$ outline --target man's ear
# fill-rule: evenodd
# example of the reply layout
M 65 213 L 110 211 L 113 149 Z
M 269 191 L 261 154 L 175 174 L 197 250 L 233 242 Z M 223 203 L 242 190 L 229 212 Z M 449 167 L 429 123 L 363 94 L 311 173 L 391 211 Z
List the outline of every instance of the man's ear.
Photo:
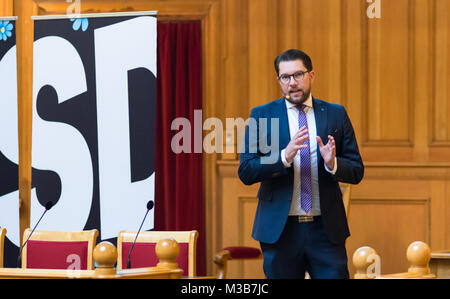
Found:
M 311 82 L 312 83 L 313 83 L 315 78 L 315 73 L 313 69 L 310 73 L 309 71 Z

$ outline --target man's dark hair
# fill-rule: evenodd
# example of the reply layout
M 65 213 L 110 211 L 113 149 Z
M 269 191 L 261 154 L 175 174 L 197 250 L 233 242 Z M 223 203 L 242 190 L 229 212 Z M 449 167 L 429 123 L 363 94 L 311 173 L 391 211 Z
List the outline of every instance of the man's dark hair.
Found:
M 282 53 L 277 57 L 276 58 L 274 62 L 275 68 L 277 75 L 279 75 L 279 64 L 282 62 L 290 61 L 301 60 L 308 71 L 312 71 L 313 67 L 311 59 L 307 54 L 299 50 L 295 49 L 291 49 Z

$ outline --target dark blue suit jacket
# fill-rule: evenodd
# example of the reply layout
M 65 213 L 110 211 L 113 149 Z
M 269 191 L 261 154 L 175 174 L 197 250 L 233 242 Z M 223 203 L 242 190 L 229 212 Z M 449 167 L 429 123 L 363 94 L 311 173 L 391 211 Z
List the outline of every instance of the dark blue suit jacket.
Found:
M 256 183 L 261 183 L 258 193 L 259 200 L 254 222 L 252 237 L 260 242 L 272 244 L 278 240 L 286 224 L 292 198 L 294 174 L 293 167 L 285 168 L 280 155 L 282 149 L 286 148 L 290 140 L 290 134 L 285 99 L 283 98 L 252 109 L 249 122 L 246 128 L 244 147 L 240 156 L 239 177 L 244 184 L 249 185 Z M 330 174 L 324 167 L 324 161 L 318 149 L 318 172 L 321 214 L 324 227 L 330 241 L 337 244 L 345 242 L 346 238 L 350 235 L 340 189 L 338 182 L 357 184 L 363 179 L 364 168 L 351 122 L 343 106 L 329 103 L 313 98 L 313 105 L 316 123 L 317 133 L 326 144 L 328 140 L 328 134 L 334 136 L 336 145 L 337 171 L 335 175 Z M 267 157 L 275 157 L 271 163 L 267 163 Z

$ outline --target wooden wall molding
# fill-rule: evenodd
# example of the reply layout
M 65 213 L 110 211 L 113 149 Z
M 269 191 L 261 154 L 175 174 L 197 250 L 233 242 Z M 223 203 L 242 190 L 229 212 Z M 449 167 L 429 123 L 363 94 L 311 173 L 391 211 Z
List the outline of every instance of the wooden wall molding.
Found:
M 433 180 L 450 180 L 450 163 L 372 163 L 369 162 L 365 164 L 365 171 L 364 180 L 380 178 L 401 180 L 400 179 Z
M 442 180 L 446 180 L 450 179 L 450 162 L 445 163 L 437 162 L 429 162 L 425 163 L 415 162 L 364 162 L 365 169 L 364 180 L 371 179 L 377 179 L 381 178 L 386 179 L 395 179 L 399 180 L 406 179 L 414 179 L 421 180 L 425 179 Z M 236 177 L 239 164 L 239 160 L 217 160 L 217 166 L 220 177 Z

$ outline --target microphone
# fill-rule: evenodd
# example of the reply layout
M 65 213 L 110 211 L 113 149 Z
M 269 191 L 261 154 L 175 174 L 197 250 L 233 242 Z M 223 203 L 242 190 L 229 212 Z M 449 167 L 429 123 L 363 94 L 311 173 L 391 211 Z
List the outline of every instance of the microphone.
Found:
M 142 227 L 144 223 L 148 213 L 154 206 L 154 202 L 151 200 L 147 203 L 147 211 L 142 222 L 138 231 L 135 238 L 131 248 L 130 249 L 128 256 L 127 263 L 127 269 L 130 269 L 131 267 L 131 259 L 130 261 L 131 254 L 137 239 Z
M 37 226 L 40 222 L 41 220 L 48 210 L 50 210 L 53 206 L 54 205 L 52 201 L 48 201 L 45 206 L 45 210 L 36 224 L 25 242 L 21 247 L 19 253 L 17 261 L 17 268 L 20 268 L 21 256 L 22 251 L 25 246 L 32 235 Z

